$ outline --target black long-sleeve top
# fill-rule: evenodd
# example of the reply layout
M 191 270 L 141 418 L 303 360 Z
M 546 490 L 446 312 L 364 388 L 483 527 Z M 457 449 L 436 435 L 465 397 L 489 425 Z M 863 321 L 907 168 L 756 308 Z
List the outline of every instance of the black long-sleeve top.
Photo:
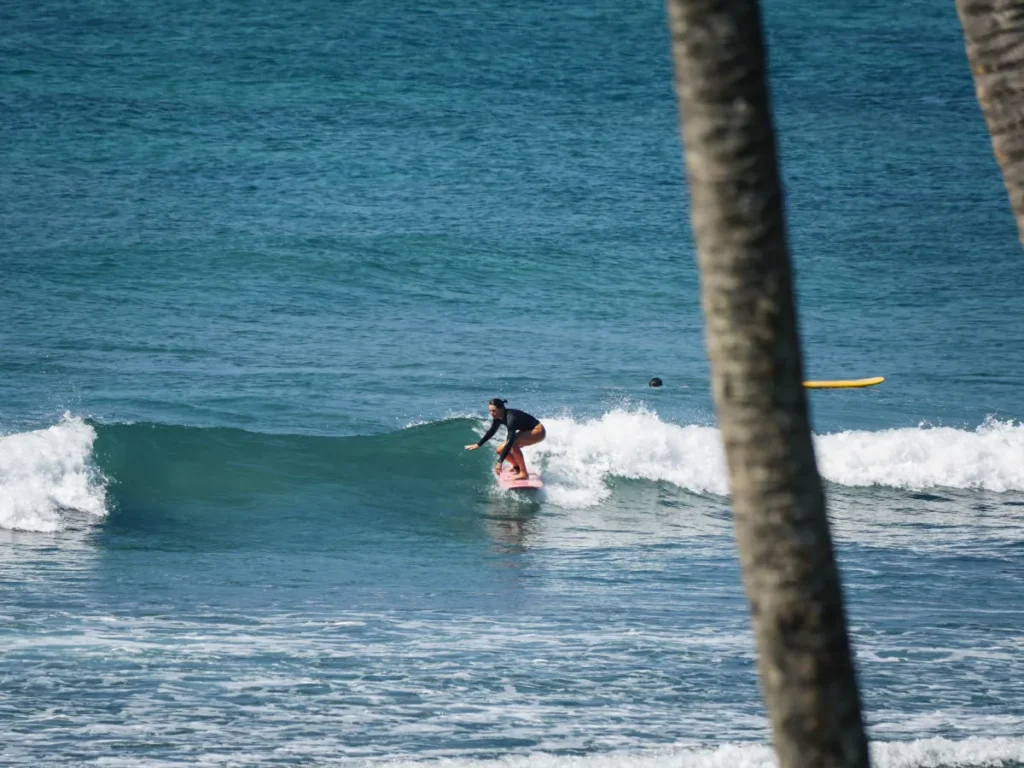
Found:
M 517 433 L 532 431 L 540 422 L 535 417 L 523 411 L 516 409 L 505 409 L 503 419 L 494 418 L 490 427 L 478 443 L 480 447 L 493 437 L 499 427 L 503 424 L 507 430 L 507 439 L 504 447 L 498 459 L 499 463 L 504 461 L 512 446 Z

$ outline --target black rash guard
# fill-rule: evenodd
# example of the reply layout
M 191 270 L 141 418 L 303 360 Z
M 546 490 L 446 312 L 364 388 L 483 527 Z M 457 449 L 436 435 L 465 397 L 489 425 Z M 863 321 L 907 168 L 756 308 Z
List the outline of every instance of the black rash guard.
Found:
M 505 446 L 498 459 L 499 463 L 504 461 L 513 444 L 516 434 L 531 431 L 541 423 L 535 417 L 523 411 L 516 409 L 505 409 L 503 419 L 494 418 L 490 427 L 478 443 L 480 447 L 493 437 L 500 425 L 504 424 L 507 430 L 507 438 Z

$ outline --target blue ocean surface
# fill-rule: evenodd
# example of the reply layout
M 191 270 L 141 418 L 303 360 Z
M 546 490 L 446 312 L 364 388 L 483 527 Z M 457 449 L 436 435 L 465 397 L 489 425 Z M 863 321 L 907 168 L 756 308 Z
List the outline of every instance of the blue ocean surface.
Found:
M 0 766 L 94 766 L 443 764 L 460 768 L 767 768 L 774 763 L 731 528 L 726 475 L 709 387 L 664 10 L 659 2 L 339 2 L 45 0 L 0 5 L 0 726 Z M 1024 257 L 975 97 L 954 4 L 772 0 L 763 7 L 807 378 L 887 377 L 877 388 L 809 392 L 875 765 L 884 768 L 1024 766 Z M 544 420 L 549 438 L 525 454 L 547 487 L 527 497 L 501 492 L 490 473 L 493 453 L 462 451 L 486 429 L 486 401 L 496 395 Z

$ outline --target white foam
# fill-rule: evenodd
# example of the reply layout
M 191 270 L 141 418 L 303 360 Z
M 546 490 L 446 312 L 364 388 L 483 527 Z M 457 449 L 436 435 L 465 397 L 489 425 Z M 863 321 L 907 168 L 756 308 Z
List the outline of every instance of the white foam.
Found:
M 104 480 L 91 463 L 92 446 L 96 437 L 95 430 L 79 418 L 66 416 L 61 422 L 47 429 L 9 435 L 0 437 L 0 528 L 43 532 L 59 530 L 62 524 L 61 510 L 75 510 L 98 516 L 106 515 L 106 492 Z
M 449 759 L 432 762 L 435 766 L 446 768 L 775 768 L 777 763 L 770 747 L 758 744 L 728 744 L 715 748 L 681 747 L 635 752 L 616 752 L 583 756 L 560 756 L 548 754 L 534 754 L 487 760 Z M 903 742 L 873 742 L 870 746 L 872 765 L 876 768 L 938 768 L 942 766 L 1000 766 L 1012 761 L 1024 761 L 1024 739 L 972 737 L 958 741 L 935 737 Z M 422 765 L 419 761 L 388 761 L 387 765 L 398 768 Z
M 873 764 L 878 768 L 937 768 L 941 766 L 1002 766 L 1011 761 L 1024 762 L 1024 738 L 992 738 L 972 737 L 957 741 L 936 737 L 903 742 L 876 742 L 871 745 Z
M 717 683 L 706 694 L 696 681 L 684 685 L 697 698 L 677 701 L 686 672 L 676 661 L 649 667 L 636 656 L 645 647 L 696 669 L 742 657 L 753 675 L 753 638 L 741 613 L 724 628 L 667 624 L 639 629 L 626 617 L 566 635 L 564 617 L 519 616 L 511 622 L 503 617 L 393 612 L 346 613 L 345 620 L 360 625 L 352 631 L 338 630 L 333 608 L 320 615 L 288 611 L 251 617 L 206 610 L 191 616 L 108 614 L 77 616 L 76 632 L 23 633 L 4 646 L 11 658 L 31 661 L 14 683 L 30 680 L 51 693 L 40 706 L 57 706 L 77 689 L 76 669 L 94 669 L 98 690 L 117 691 L 126 704 L 120 718 L 95 717 L 95 708 L 60 709 L 67 719 L 55 731 L 50 718 L 37 712 L 27 720 L 26 736 L 10 746 L 26 765 L 32 752 L 59 751 L 70 734 L 97 753 L 97 764 L 121 764 L 106 746 L 142 732 L 161 744 L 160 756 L 194 765 L 250 764 L 249 754 L 281 755 L 284 748 L 303 765 L 397 765 L 463 768 L 772 768 L 774 762 L 753 679 L 723 697 Z M 958 696 L 950 709 L 941 702 L 951 688 L 939 670 L 922 710 L 868 711 L 875 768 L 1003 767 L 1024 758 L 1020 716 L 985 714 Z M 151 755 L 137 755 L 135 764 L 160 765 Z M 215 745 L 204 759 L 195 749 L 198 742 Z M 657 742 L 656 734 L 681 734 L 674 743 Z M 126 658 L 142 661 L 110 667 L 110 658 Z M 560 690 L 537 685 L 538 680 L 560 681 Z M 1009 701 L 1013 695 L 988 692 L 992 700 Z M 499 747 L 491 739 L 527 745 Z M 523 669 L 526 663 L 544 665 L 536 672 Z M 600 702 L 600 706 L 575 706 L 572 702 Z M 248 628 L 234 619 L 257 619 Z
M 985 490 L 999 492 L 1024 489 L 1024 424 L 989 420 L 974 430 L 927 426 L 879 431 L 851 431 L 827 435 L 816 440 L 822 474 L 831 481 L 848 486 L 870 486 L 875 485 L 917 490 L 938 487 Z
M 532 456 L 542 464 L 549 500 L 563 507 L 590 507 L 609 495 L 608 480 L 613 477 L 671 483 L 692 492 L 727 495 L 728 481 L 719 430 L 709 426 L 671 424 L 660 420 L 656 414 L 643 410 L 615 410 L 593 420 L 577 421 L 570 418 L 545 419 L 549 438 L 538 446 L 526 449 L 528 463 Z M 815 437 L 816 450 L 822 475 L 831 482 L 851 487 L 878 486 L 918 490 L 937 487 L 989 490 L 998 492 L 1024 490 L 1024 424 L 991 420 L 972 430 L 925 426 L 877 431 L 849 431 Z
M 539 457 L 544 466 L 544 476 L 549 500 L 561 506 L 570 507 L 591 506 L 609 495 L 606 480 L 613 477 L 669 482 L 695 492 L 710 492 L 723 495 L 727 492 L 727 478 L 717 429 L 697 425 L 679 426 L 663 422 L 652 412 L 615 410 L 598 419 L 584 422 L 564 418 L 546 419 L 548 439 L 534 449 L 526 448 L 528 463 L 532 452 Z

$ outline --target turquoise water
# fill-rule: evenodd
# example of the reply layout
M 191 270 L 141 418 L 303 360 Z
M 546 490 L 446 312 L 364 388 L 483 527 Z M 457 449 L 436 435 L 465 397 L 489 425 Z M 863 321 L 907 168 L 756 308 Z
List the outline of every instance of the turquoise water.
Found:
M 0 8 L 0 630 L 0 763 L 7 765 L 300 765 L 447 760 L 469 766 L 771 766 L 769 738 L 731 535 L 726 479 L 709 391 L 663 10 L 659 3 L 227 3 L 44 3 Z M 887 768 L 1024 764 L 1024 408 L 1024 260 L 972 88 L 953 5 L 862 3 L 833 9 L 785 0 L 764 8 L 808 378 L 887 376 L 876 389 L 810 393 L 876 764 Z M 526 454 L 548 485 L 527 500 L 497 490 L 487 454 L 461 451 L 485 429 L 486 400 L 497 395 L 545 420 L 550 438 Z

